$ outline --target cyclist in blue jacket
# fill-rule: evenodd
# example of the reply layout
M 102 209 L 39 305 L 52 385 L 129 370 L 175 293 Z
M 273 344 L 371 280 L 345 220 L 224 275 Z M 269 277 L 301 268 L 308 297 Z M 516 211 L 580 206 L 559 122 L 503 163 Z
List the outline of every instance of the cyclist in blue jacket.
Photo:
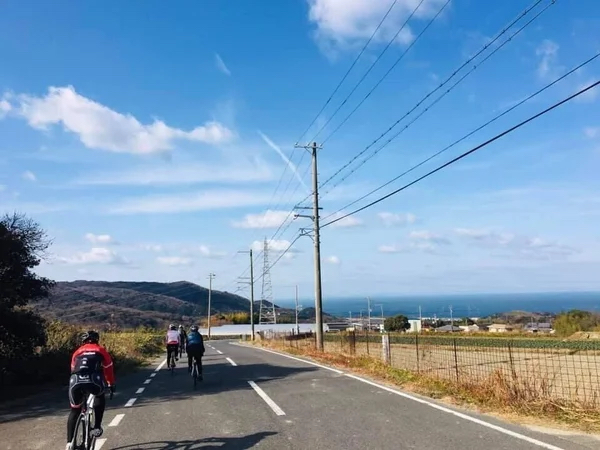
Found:
M 193 325 L 190 329 L 190 331 L 187 336 L 187 342 L 186 351 L 188 358 L 188 370 L 191 374 L 193 358 L 195 358 L 198 368 L 198 376 L 201 381 L 203 379 L 202 374 L 202 364 L 201 359 L 205 352 L 205 349 L 202 335 L 200 334 L 196 325 Z

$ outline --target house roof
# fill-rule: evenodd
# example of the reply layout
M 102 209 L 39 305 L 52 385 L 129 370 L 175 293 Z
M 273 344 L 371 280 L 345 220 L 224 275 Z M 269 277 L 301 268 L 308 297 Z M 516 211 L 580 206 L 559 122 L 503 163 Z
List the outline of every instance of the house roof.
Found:
M 445 325 L 434 329 L 437 331 L 462 331 L 461 327 L 449 325 Z
M 490 328 L 504 329 L 513 328 L 513 326 L 506 324 L 493 324 L 488 327 Z

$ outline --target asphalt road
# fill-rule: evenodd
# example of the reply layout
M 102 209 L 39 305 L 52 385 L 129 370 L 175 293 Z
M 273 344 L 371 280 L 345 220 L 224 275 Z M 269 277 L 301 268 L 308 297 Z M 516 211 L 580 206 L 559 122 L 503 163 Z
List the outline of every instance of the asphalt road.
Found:
M 548 434 L 459 410 L 336 370 L 277 353 L 227 342 L 214 341 L 209 343 L 204 360 L 204 380 L 195 391 L 184 361 L 180 360 L 174 376 L 163 366 L 163 357 L 148 368 L 118 380 L 118 392 L 108 406 L 104 421 L 105 432 L 97 446 L 97 450 L 181 450 L 212 449 L 231 450 L 255 448 L 270 449 L 433 449 L 510 450 L 533 449 L 600 449 L 600 440 L 588 436 Z M 68 404 L 65 389 L 36 396 L 20 402 L 0 404 L 0 449 L 64 449 Z

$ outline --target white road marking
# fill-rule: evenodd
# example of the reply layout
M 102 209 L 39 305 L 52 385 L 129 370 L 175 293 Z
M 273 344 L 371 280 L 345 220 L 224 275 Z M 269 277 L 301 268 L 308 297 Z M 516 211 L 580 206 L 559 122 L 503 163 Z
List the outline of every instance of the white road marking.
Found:
M 150 374 L 151 379 L 152 378 L 156 376 L 156 373 L 151 373 L 153 374 Z
M 132 405 L 136 402 L 137 398 L 130 398 L 125 405 L 125 407 L 129 407 L 134 406 Z
M 96 439 L 94 447 L 94 450 L 100 450 L 103 446 L 105 443 L 107 439 L 106 438 L 102 438 L 100 439 Z
M 155 372 L 159 372 L 163 367 L 166 364 L 167 360 L 165 359 L 155 370 Z
M 146 379 L 143 384 L 148 384 L 153 380 L 150 378 L 148 379 Z
M 231 358 L 227 357 L 226 360 L 231 363 L 232 366 L 237 366 L 237 365 Z
M 219 350 L 217 350 L 215 351 L 219 354 L 223 354 L 223 352 Z
M 118 426 L 122 419 L 124 418 L 125 414 L 117 414 L 114 418 L 109 424 L 109 425 L 107 426 L 112 427 Z
M 286 415 L 285 413 L 267 394 L 253 381 L 248 381 L 249 384 L 257 393 L 278 416 Z
M 395 394 L 410 400 L 426 405 L 443 412 L 454 415 L 463 419 L 494 430 L 510 436 L 530 443 L 549 450 L 565 450 L 560 447 L 555 446 L 499 426 L 451 409 L 412 395 L 385 386 L 343 371 L 329 367 L 289 355 L 264 348 L 244 345 L 235 343 L 230 344 L 250 348 L 254 348 L 282 356 L 308 364 L 323 368 L 346 376 L 371 385 Z
M 252 347 L 244 345 L 236 344 L 232 343 L 232 345 L 236 345 L 249 348 L 255 348 L 260 350 L 278 355 L 285 357 L 308 364 L 332 371 L 339 374 L 344 374 L 344 372 L 340 370 L 319 364 L 314 362 L 299 358 L 286 354 L 259 347 Z
M 390 392 L 410 400 L 426 405 L 443 412 L 454 415 L 463 419 L 494 430 L 510 436 L 550 450 L 565 450 L 560 447 L 555 446 L 507 429 L 484 421 L 480 419 L 453 410 L 421 398 L 416 397 L 401 391 L 390 388 L 360 377 L 352 374 L 346 373 L 345 375 L 348 377 Z
M 146 388 L 143 387 L 139 388 L 136 392 L 136 394 L 140 394 L 144 392 L 145 389 Z

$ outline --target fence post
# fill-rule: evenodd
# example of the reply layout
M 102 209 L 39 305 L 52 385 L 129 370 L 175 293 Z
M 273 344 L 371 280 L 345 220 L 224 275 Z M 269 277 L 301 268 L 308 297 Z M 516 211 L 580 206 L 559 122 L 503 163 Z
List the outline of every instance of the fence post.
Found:
M 350 347 L 350 354 L 355 355 L 356 353 L 356 339 L 355 330 L 352 330 L 349 335 Z
M 366 343 L 367 355 L 369 355 L 370 357 L 369 342 L 369 331 L 367 327 L 366 334 Z
M 390 346 L 389 335 L 385 333 L 382 336 L 382 357 L 384 364 L 389 365 L 390 363 Z
M 417 369 L 417 373 L 420 373 L 420 365 L 419 346 L 419 335 L 417 334 L 415 335 L 416 353 Z
M 457 380 L 457 384 L 459 381 L 459 372 L 458 368 L 457 351 L 456 338 L 453 338 L 454 355 L 455 363 L 455 367 Z

